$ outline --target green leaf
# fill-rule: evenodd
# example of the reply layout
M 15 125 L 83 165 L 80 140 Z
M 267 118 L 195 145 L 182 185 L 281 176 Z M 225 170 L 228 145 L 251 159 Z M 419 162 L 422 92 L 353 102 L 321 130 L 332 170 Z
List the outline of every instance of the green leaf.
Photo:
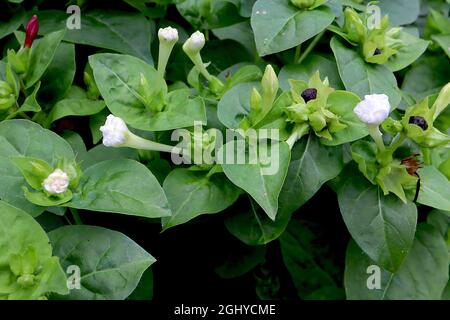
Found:
M 334 37 L 331 41 L 331 47 L 336 58 L 340 76 L 347 90 L 354 92 L 361 98 L 369 94 L 379 94 L 383 93 L 388 95 L 391 105 L 395 107 L 400 103 L 401 95 L 397 86 L 397 82 L 393 73 L 389 69 L 382 65 L 374 65 L 365 63 L 363 59 L 357 51 L 347 48 L 341 41 Z
M 29 65 L 28 70 L 24 78 L 25 88 L 29 88 L 35 84 L 42 76 L 52 61 L 57 49 L 61 42 L 64 36 L 65 30 L 61 30 L 59 31 L 53 32 L 36 41 L 31 50 Z
M 421 188 L 417 202 L 437 209 L 438 209 L 450 212 L 450 181 L 436 168 L 432 166 L 426 166 L 418 171 L 421 178 Z
M 340 78 L 336 63 L 332 56 L 324 56 L 316 54 L 311 54 L 300 64 L 292 64 L 283 66 L 278 76 L 280 83 L 280 87 L 285 91 L 290 91 L 290 85 L 288 81 L 291 79 L 296 80 L 302 80 L 308 83 L 310 79 L 318 70 L 321 75 L 328 78 L 331 87 L 338 89 L 343 89 L 344 86 Z
M 43 212 L 44 208 L 34 205 L 24 198 L 22 187 L 26 186 L 26 182 L 21 172 L 10 160 L 10 158 L 21 156 L 30 157 L 40 159 L 45 161 L 53 167 L 57 165 L 58 160 L 65 157 L 69 160 L 74 160 L 75 156 L 70 146 L 65 140 L 49 130 L 46 130 L 37 124 L 27 120 L 8 120 L 0 123 L 0 174 L 2 183 L 0 185 L 0 198 L 5 201 L 35 216 Z
M 139 160 L 138 150 L 129 148 L 115 148 L 107 147 L 101 144 L 91 149 L 81 157 L 81 166 L 83 170 L 98 163 L 103 161 L 117 159 L 124 159 Z
M 236 246 L 232 241 L 227 247 L 227 251 L 222 257 L 223 261 L 215 268 L 215 272 L 223 279 L 233 279 L 244 275 L 265 262 L 266 252 L 265 246 L 250 246 L 244 245 L 240 242 L 236 241 Z
M 214 174 L 208 178 L 208 172 L 202 171 L 192 171 L 188 169 L 174 169 L 164 180 L 163 187 L 172 211 L 172 216 L 162 219 L 163 230 L 174 226 L 185 223 L 198 216 L 204 214 L 211 214 L 220 212 L 224 210 L 235 202 L 241 192 L 240 189 L 236 188 L 223 174 Z
M 369 277 L 374 273 L 367 270 L 369 266 L 377 266 L 376 262 L 372 261 L 352 240 L 347 250 L 345 276 L 345 286 L 348 299 L 357 300 L 435 300 L 440 299 L 449 278 L 449 256 L 446 244 L 440 233 L 434 228 L 427 224 L 423 223 L 418 225 L 416 237 L 409 254 L 404 262 L 395 274 L 386 270 L 380 269 L 380 288 L 368 289 L 367 283 L 373 284 Z
M 338 200 L 341 213 L 349 231 L 353 238 L 358 244 L 367 254 L 372 259 L 382 267 L 393 272 L 399 268 L 406 257 L 411 247 L 413 241 L 416 228 L 417 218 L 417 208 L 413 203 L 409 202 L 405 205 L 399 198 L 394 195 L 383 196 L 383 193 L 380 188 L 373 185 L 360 175 L 352 175 L 342 184 L 338 191 Z
M 60 294 L 68 294 L 65 275 L 60 265 L 57 257 L 52 256 L 52 247 L 45 232 L 41 227 L 29 214 L 0 200 L 0 210 L 1 214 L 0 225 L 0 263 L 1 267 L 0 280 L 0 299 L 21 300 L 37 299 L 51 292 L 56 292 Z M 26 274 L 34 276 L 34 284 L 28 287 L 21 286 L 18 282 L 18 278 Z
M 402 86 L 403 93 L 411 94 L 416 101 L 420 101 L 428 96 L 439 92 L 444 85 L 448 83 L 448 75 L 450 72 L 450 63 L 448 59 L 444 57 L 429 57 L 419 60 L 406 74 Z
M 170 216 L 170 212 L 169 205 L 162 189 L 155 177 L 145 166 L 135 161 L 126 159 L 118 159 L 101 162 L 92 166 L 85 170 L 77 188 L 74 192 L 72 201 L 64 205 L 73 208 L 104 212 L 109 212 L 153 218 L 166 216 Z
M 405 31 L 401 31 L 397 40 L 402 42 L 402 46 L 395 55 L 392 56 L 385 65 L 392 71 L 398 71 L 404 69 L 418 59 L 426 50 L 429 44 L 429 42 L 416 37 Z
M 321 142 L 322 144 L 331 146 L 340 145 L 360 139 L 368 135 L 367 125 L 361 122 L 354 112 L 353 110 L 360 101 L 359 97 L 350 92 L 338 90 L 330 94 L 327 101 L 328 110 L 339 116 L 339 122 L 348 126 L 345 129 L 332 133 L 332 140 L 321 138 Z
M 337 268 L 330 260 L 332 255 L 332 251 L 329 245 L 323 246 L 319 246 L 314 243 L 320 239 L 316 231 L 321 229 L 304 221 L 292 221 L 287 229 L 280 238 L 280 246 L 284 262 L 291 276 L 297 291 L 298 296 L 302 299 L 340 299 L 344 296 L 344 292 L 335 281 L 335 276 L 339 274 Z
M 215 29 L 212 30 L 213 34 L 221 40 L 230 39 L 238 42 L 244 46 L 247 50 L 249 52 L 254 56 L 256 56 L 256 47 L 253 32 L 250 25 L 249 21 L 245 21 L 239 23 L 224 27 Z
M 257 49 L 260 56 L 264 56 L 286 50 L 294 47 L 308 40 L 321 32 L 333 22 L 335 16 L 331 9 L 325 6 L 320 7 L 310 11 L 306 10 L 300 10 L 289 3 L 289 1 L 279 0 L 258 0 L 253 7 L 251 19 L 252 28 L 254 32 Z
M 236 214 L 232 215 L 225 220 L 226 227 L 231 233 L 245 243 L 251 245 L 260 245 L 268 243 L 278 238 L 285 230 L 290 220 L 292 213 L 299 208 L 315 195 L 324 183 L 336 177 L 344 167 L 342 147 L 327 147 L 321 144 L 315 135 L 310 135 L 306 138 L 302 139 L 294 145 L 291 154 L 291 160 L 286 178 L 279 196 L 279 210 L 274 222 L 272 221 L 257 204 L 252 201 L 248 201 L 246 205 L 241 205 L 236 210 Z
M 76 70 L 75 55 L 75 48 L 74 44 L 62 42 L 58 47 L 56 51 L 53 59 L 41 79 L 42 83 L 42 87 L 39 93 L 39 96 L 46 101 L 55 102 L 63 98 L 70 88 L 74 79 Z
M 420 13 L 420 0 L 394 0 L 396 1 L 388 0 L 379 0 L 377 4 L 381 9 L 382 15 L 389 15 L 389 21 L 392 26 L 404 25 L 414 23 L 417 19 Z
M 439 44 L 449 58 L 450 58 L 450 35 L 445 35 L 441 34 L 439 35 L 433 35 L 432 38 L 435 41 Z
M 98 113 L 106 107 L 105 102 L 100 100 L 80 99 L 65 99 L 57 102 L 53 108 L 48 116 L 47 123 L 48 125 L 55 121 L 68 116 L 84 116 L 93 115 Z
M 97 54 L 89 57 L 89 61 L 92 68 L 97 85 L 108 107 L 112 113 L 121 118 L 128 124 L 134 128 L 151 131 L 169 130 L 184 127 L 193 126 L 196 120 L 206 124 L 206 113 L 202 98 L 198 97 L 191 99 L 189 89 L 181 89 L 173 91 L 167 94 L 167 87 L 164 81 L 153 67 L 138 59 L 130 56 L 115 54 Z M 160 94 L 165 98 L 163 111 L 153 113 L 144 103 L 144 94 Z M 141 83 L 141 74 L 151 86 L 152 92 L 142 92 Z
M 152 64 L 153 60 L 150 50 L 150 45 L 154 28 L 153 24 L 141 14 L 137 13 L 130 13 L 122 11 L 113 11 L 96 10 L 88 12 L 82 12 L 80 29 L 67 30 L 64 40 L 70 42 L 113 50 L 117 52 L 132 55 Z M 40 33 L 47 34 L 55 30 L 66 28 L 67 19 L 70 18 L 64 11 L 58 10 L 50 10 L 46 11 L 39 11 Z
M 79 266 L 81 276 L 80 289 L 71 289 L 69 295 L 55 297 L 59 299 L 80 300 L 122 300 L 129 296 L 137 286 L 142 275 L 156 260 L 141 247 L 125 235 L 119 232 L 99 227 L 82 225 L 77 226 L 73 225 L 59 228 L 48 234 L 56 255 L 60 257 L 62 265 L 65 269 L 72 265 Z
M 12 119 L 22 112 L 37 112 L 41 111 L 41 108 L 36 98 L 38 92 L 40 88 L 41 82 L 38 82 L 33 90 L 33 92 L 28 96 L 26 98 L 22 105 L 14 112 L 8 115 L 7 119 Z
M 0 39 L 1 39 L 9 35 L 18 29 L 24 21 L 25 19 L 25 13 L 23 9 L 22 8 L 19 12 L 10 17 L 9 17 L 8 21 L 1 21 L 0 28 Z
M 230 162 L 221 164 L 226 175 L 234 184 L 248 192 L 264 210 L 271 219 L 274 221 L 278 210 L 278 198 L 286 176 L 290 159 L 290 150 L 288 145 L 284 142 L 272 142 L 270 146 L 259 144 L 258 149 L 260 155 L 262 153 L 268 155 L 270 161 L 269 164 L 263 164 L 259 158 L 256 164 L 237 164 Z M 239 159 L 235 156 L 242 150 L 234 146 L 234 141 L 227 143 L 224 147 L 224 155 L 234 149 L 234 159 Z

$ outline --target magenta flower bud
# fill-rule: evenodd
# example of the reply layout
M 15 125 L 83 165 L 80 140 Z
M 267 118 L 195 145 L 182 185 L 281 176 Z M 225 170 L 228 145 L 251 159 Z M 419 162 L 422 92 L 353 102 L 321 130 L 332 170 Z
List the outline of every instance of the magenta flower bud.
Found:
M 32 45 L 37 35 L 39 30 L 39 26 L 38 17 L 35 15 L 33 15 L 28 22 L 26 28 L 26 36 L 24 44 L 25 49 L 26 48 L 30 48 Z

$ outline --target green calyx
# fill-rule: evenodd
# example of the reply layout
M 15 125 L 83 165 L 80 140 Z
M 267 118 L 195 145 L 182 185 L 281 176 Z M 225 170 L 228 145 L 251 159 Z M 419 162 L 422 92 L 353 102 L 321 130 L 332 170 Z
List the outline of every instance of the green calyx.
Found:
M 9 109 L 10 108 L 16 103 L 16 97 L 14 91 L 12 87 L 8 82 L 0 80 L 0 111 Z
M 329 0 L 290 0 L 291 4 L 301 9 L 306 9 L 311 10 L 316 8 L 326 3 Z
M 21 48 L 17 53 L 13 50 L 11 49 L 7 51 L 7 59 L 8 63 L 12 68 L 16 74 L 22 74 L 26 73 L 28 69 L 30 52 L 30 48 Z
M 367 141 L 359 141 L 351 145 L 351 152 L 353 160 L 358 164 L 358 168 L 371 183 L 380 187 L 385 195 L 393 193 L 399 197 L 403 202 L 407 202 L 406 192 L 413 191 L 416 187 L 418 178 L 409 174 L 406 167 L 401 162 L 401 160 L 396 159 L 393 157 L 394 149 L 388 148 L 384 151 L 380 151 L 375 144 Z
M 287 117 L 287 121 L 294 124 L 294 131 L 305 134 L 309 131 L 305 129 L 305 125 L 312 129 L 317 136 L 329 140 L 333 139 L 333 133 L 339 132 L 348 126 L 340 121 L 340 116 L 330 111 L 328 103 L 328 98 L 335 90 L 329 87 L 328 79 L 321 81 L 319 71 L 313 75 L 308 84 L 307 82 L 296 80 L 290 80 L 291 90 L 291 94 L 294 104 L 289 106 L 284 110 Z
M 43 267 L 39 265 L 38 257 L 36 251 L 34 247 L 30 245 L 26 249 L 23 253 L 10 254 L 9 259 L 9 263 L 10 269 L 16 278 L 17 283 L 23 288 L 28 288 L 33 286 L 36 282 L 36 277 Z
M 389 19 L 387 15 L 380 21 L 379 26 L 368 27 L 368 21 L 363 19 L 356 11 L 348 7 L 345 11 L 345 21 L 343 29 L 346 35 L 347 40 L 360 46 L 364 58 L 366 62 L 376 64 L 383 64 L 387 62 L 391 56 L 395 55 L 402 46 L 402 42 L 397 39 L 402 28 L 395 28 L 388 30 L 389 24 Z
M 60 205 L 69 201 L 72 199 L 72 192 L 78 185 L 82 173 L 79 165 L 72 161 L 67 159 L 60 159 L 55 169 L 49 164 L 43 160 L 29 157 L 16 157 L 11 159 L 11 160 L 20 171 L 28 184 L 34 191 L 30 191 L 27 186 L 23 186 L 24 195 L 27 200 L 37 205 L 46 207 Z M 65 173 L 68 177 L 69 182 L 67 188 L 64 192 L 56 193 L 51 192 L 45 188 L 45 180 L 58 169 Z
M 429 99 L 428 97 L 419 103 L 406 109 L 405 115 L 402 120 L 402 124 L 406 134 L 409 138 L 422 147 L 433 148 L 443 146 L 450 147 L 450 136 L 434 127 L 433 122 L 449 103 L 449 97 L 445 97 L 448 95 L 446 88 L 444 88 L 436 101 L 430 109 L 429 104 Z

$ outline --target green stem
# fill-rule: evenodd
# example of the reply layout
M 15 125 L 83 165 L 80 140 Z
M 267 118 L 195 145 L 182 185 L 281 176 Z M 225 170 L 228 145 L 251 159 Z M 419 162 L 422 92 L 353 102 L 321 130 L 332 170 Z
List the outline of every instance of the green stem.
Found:
M 171 44 L 173 43 L 160 42 L 159 51 L 158 63 L 158 67 L 157 70 L 161 77 L 164 77 L 165 72 L 170 55 L 175 44 L 176 43 Z
M 402 145 L 406 138 L 406 135 L 402 132 L 394 138 L 390 146 L 389 145 L 389 150 L 390 150 L 392 154 Z
M 385 147 L 384 142 L 382 137 L 382 133 L 380 132 L 379 127 L 378 125 L 368 125 L 369 133 L 375 142 L 377 146 L 380 151 L 385 151 L 386 148 Z
M 155 142 L 148 140 L 145 139 L 131 133 L 129 133 L 129 138 L 127 142 L 125 143 L 124 147 L 128 147 L 142 150 L 146 150 L 164 152 L 180 154 L 183 152 L 183 148 L 176 147 Z
M 301 44 L 297 46 L 295 52 L 294 60 L 294 64 L 295 64 L 299 61 L 301 52 Z
M 311 42 L 303 53 L 297 61 L 297 64 L 301 64 L 308 56 L 313 50 L 324 35 L 326 32 L 326 28 L 325 30 L 318 34 Z
M 25 97 L 29 96 L 28 95 L 26 90 L 25 85 L 23 81 L 23 78 L 21 77 L 19 77 L 20 90 Z
M 431 152 L 429 148 L 422 148 L 422 151 L 424 162 L 425 165 L 430 166 L 432 164 L 431 157 Z
M 74 220 L 76 225 L 81 225 L 83 224 L 79 214 L 77 210 L 78 209 L 72 208 L 70 208 L 70 211 Z

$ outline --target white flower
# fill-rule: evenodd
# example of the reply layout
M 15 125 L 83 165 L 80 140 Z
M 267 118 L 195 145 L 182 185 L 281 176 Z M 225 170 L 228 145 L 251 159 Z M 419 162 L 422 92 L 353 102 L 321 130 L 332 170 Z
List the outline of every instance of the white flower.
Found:
M 70 179 L 66 173 L 60 169 L 57 169 L 52 173 L 44 180 L 43 185 L 44 189 L 49 193 L 52 194 L 60 194 L 65 192 L 68 188 Z
M 179 38 L 177 29 L 173 28 L 169 26 L 169 27 L 164 28 L 160 28 L 158 32 L 158 37 L 160 41 L 164 41 L 176 43 L 177 42 Z
M 108 147 L 114 147 L 121 146 L 126 141 L 128 130 L 127 126 L 124 121 L 120 118 L 113 115 L 109 115 L 106 120 L 105 124 L 99 128 L 103 135 L 103 144 Z
M 362 101 L 355 107 L 354 112 L 362 122 L 371 125 L 379 125 L 389 116 L 391 109 L 388 96 L 384 94 L 373 94 L 371 95 L 366 95 L 364 100 Z
M 199 31 L 197 31 L 191 35 L 189 39 L 185 42 L 183 46 L 183 50 L 187 53 L 189 53 L 193 54 L 197 53 L 204 47 L 205 43 L 205 39 L 204 34 Z

